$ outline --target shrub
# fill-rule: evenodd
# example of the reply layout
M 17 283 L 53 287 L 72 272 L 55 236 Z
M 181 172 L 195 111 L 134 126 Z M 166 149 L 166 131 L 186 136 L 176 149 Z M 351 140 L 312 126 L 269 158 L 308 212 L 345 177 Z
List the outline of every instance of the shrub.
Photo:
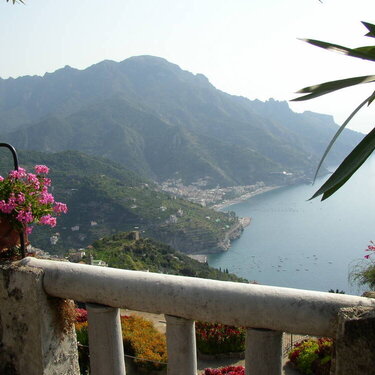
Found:
M 206 368 L 202 374 L 200 375 L 245 375 L 245 368 L 242 366 L 228 366 L 226 367 L 220 368 L 218 369 Z
M 86 321 L 82 322 L 77 322 L 75 325 L 77 339 L 78 349 L 79 362 L 80 370 L 81 374 L 85 374 L 88 372 L 89 368 L 89 351 L 88 344 L 89 346 L 88 337 L 88 323 L 89 322 Z
M 205 354 L 216 354 L 232 352 L 242 352 L 245 348 L 245 329 L 242 327 L 235 327 L 217 323 L 211 324 L 213 323 L 196 322 L 196 337 L 197 347 L 199 351 Z
M 135 362 L 136 366 L 141 369 L 150 370 L 158 370 L 164 368 L 167 361 L 167 352 L 165 335 L 157 331 L 151 322 L 141 317 L 134 315 L 121 317 L 122 329 L 122 334 L 125 354 L 126 354 L 136 357 Z
M 75 325 L 77 340 L 81 345 L 88 346 L 88 323 L 87 321 L 85 322 L 77 322 Z
M 358 283 L 360 285 L 368 285 L 373 291 L 375 288 L 375 262 L 373 256 L 375 253 L 375 245 L 373 241 L 370 241 L 370 245 L 364 250 L 369 253 L 363 257 L 367 260 L 364 260 L 355 265 L 352 270 L 350 274 L 350 279 L 354 282 Z
M 333 349 L 333 343 L 332 339 L 326 338 L 321 338 L 319 339 L 307 339 L 295 344 L 293 349 L 289 353 L 289 360 L 301 373 L 309 375 L 329 375 Z
M 340 294 L 346 294 L 345 291 L 337 289 L 333 290 L 335 289 L 331 289 L 327 292 L 331 293 Z
M 164 368 L 167 361 L 167 355 L 166 340 L 165 336 L 156 330 L 151 322 L 136 315 L 130 316 L 122 316 L 121 321 L 122 335 L 124 347 L 124 353 L 128 355 L 136 357 L 134 364 L 141 370 L 158 370 Z M 79 361 L 81 373 L 85 374 L 89 368 L 89 349 L 87 313 L 86 309 L 76 309 L 77 321 L 75 325 L 78 345 Z
M 373 262 L 370 264 L 364 265 L 362 269 L 357 268 L 357 269 L 356 273 L 352 273 L 352 279 L 358 283 L 360 285 L 368 285 L 373 291 L 375 288 L 375 263 Z

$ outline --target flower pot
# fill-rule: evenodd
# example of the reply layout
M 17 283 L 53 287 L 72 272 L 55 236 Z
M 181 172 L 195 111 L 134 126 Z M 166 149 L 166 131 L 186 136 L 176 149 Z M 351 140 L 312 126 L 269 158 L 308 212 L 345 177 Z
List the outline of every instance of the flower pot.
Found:
M 13 248 L 20 244 L 20 232 L 15 229 L 14 228 L 10 223 L 9 220 L 3 217 L 0 217 L 0 252 L 4 252 Z M 25 244 L 27 243 L 27 236 L 25 232 L 23 235 L 24 236 Z

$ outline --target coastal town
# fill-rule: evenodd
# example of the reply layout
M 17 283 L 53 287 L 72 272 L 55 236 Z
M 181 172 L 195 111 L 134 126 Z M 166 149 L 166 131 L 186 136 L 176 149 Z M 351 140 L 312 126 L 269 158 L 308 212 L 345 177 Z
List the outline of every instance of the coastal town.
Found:
M 205 188 L 208 183 L 207 179 L 201 179 L 189 185 L 184 185 L 180 179 L 169 179 L 159 185 L 160 190 L 181 198 L 188 200 L 194 203 L 199 204 L 205 207 L 209 207 L 217 210 L 229 205 L 248 199 L 253 196 L 277 188 L 274 186 L 266 186 L 261 180 L 252 185 L 247 185 L 227 187 L 222 187 L 218 186 L 210 189 Z

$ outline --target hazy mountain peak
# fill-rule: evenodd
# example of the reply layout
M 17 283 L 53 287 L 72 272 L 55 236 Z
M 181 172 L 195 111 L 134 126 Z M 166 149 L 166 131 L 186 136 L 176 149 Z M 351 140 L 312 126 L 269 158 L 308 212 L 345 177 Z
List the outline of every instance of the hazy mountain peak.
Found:
M 79 71 L 79 70 L 68 65 L 66 65 L 63 67 L 58 69 L 53 72 L 46 72 L 43 76 L 43 77 L 47 77 L 57 75 L 59 75 L 72 72 L 75 71 Z
M 84 69 L 84 71 L 101 70 L 109 70 L 118 68 L 118 67 L 120 63 L 117 62 L 112 60 L 106 59 L 108 60 L 104 60 L 90 66 Z
M 165 69 L 171 71 L 182 71 L 182 69 L 176 64 L 171 63 L 165 59 L 160 57 L 148 55 L 138 55 L 140 56 L 135 56 L 128 58 L 124 60 L 119 63 L 123 68 L 128 68 L 130 67 L 134 69 L 141 70 L 146 68 L 159 70 L 160 69 Z
M 134 62 L 139 63 L 141 62 L 152 63 L 166 64 L 170 65 L 179 66 L 170 62 L 166 59 L 161 57 L 150 55 L 136 55 L 138 56 L 133 56 L 126 59 L 121 62 L 122 63 L 127 63 L 125 62 L 132 63 Z

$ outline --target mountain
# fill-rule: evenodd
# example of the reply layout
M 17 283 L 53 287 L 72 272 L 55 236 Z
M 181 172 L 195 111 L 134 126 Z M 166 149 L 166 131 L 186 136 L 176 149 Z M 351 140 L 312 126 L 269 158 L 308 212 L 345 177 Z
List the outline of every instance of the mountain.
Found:
M 296 113 L 290 110 L 287 102 L 279 102 L 272 99 L 265 102 L 257 100 L 252 102 L 254 110 L 262 116 L 269 118 L 271 121 L 278 122 L 294 133 L 298 136 L 298 141 L 303 149 L 312 154 L 321 155 L 335 132 L 337 131 L 338 127 L 334 121 L 333 116 L 306 111 L 303 113 Z M 331 164 L 336 164 L 348 154 L 346 150 L 353 149 L 353 141 L 358 142 L 363 138 L 363 134 L 349 130 L 341 133 L 342 138 L 339 143 L 334 145 L 332 149 L 332 155 L 328 155 L 328 159 Z
M 270 100 L 265 103 L 227 94 L 217 89 L 201 74 L 194 75 L 161 58 L 149 56 L 138 56 L 120 62 L 104 61 L 81 71 L 68 67 L 40 76 L 0 80 L 0 131 L 2 138 L 22 149 L 56 152 L 71 149 L 108 158 L 145 177 L 159 182 L 169 179 L 180 179 L 186 184 L 205 178 L 210 186 L 246 185 L 262 180 L 267 184 L 280 184 L 291 183 L 311 176 L 327 143 L 337 128 L 331 117 L 312 113 L 297 114 L 291 111 L 286 103 Z M 338 163 L 347 152 L 361 139 L 362 135 L 348 130 L 330 155 L 330 164 Z M 286 178 L 282 171 L 290 172 Z
M 113 162 L 102 158 L 85 155 L 76 151 L 67 151 L 59 153 L 46 153 L 27 151 L 19 151 L 20 164 L 32 172 L 33 165 L 44 164 L 50 167 L 54 198 L 67 204 L 69 209 L 68 214 L 59 217 L 57 228 L 35 227 L 30 237 L 31 244 L 54 254 L 61 254 L 70 248 L 82 248 L 105 236 L 122 231 L 140 230 L 143 235 L 163 242 L 178 250 L 189 253 L 200 252 L 214 252 L 226 250 L 229 246 L 229 239 L 241 234 L 242 226 L 234 215 L 215 211 L 177 198 L 162 192 L 150 181 L 143 178 Z M 13 168 L 11 157 L 8 150 L 0 149 L 0 169 L 2 174 Z
M 196 260 L 190 258 L 186 255 L 176 251 L 169 246 L 147 238 L 134 239 L 130 233 L 119 233 L 114 235 L 106 237 L 93 243 L 89 250 L 93 258 L 103 260 L 111 267 L 132 270 L 139 270 L 185 276 L 205 278 L 227 281 L 247 282 L 247 280 L 237 277 L 236 275 L 209 267 L 207 263 L 201 263 Z

